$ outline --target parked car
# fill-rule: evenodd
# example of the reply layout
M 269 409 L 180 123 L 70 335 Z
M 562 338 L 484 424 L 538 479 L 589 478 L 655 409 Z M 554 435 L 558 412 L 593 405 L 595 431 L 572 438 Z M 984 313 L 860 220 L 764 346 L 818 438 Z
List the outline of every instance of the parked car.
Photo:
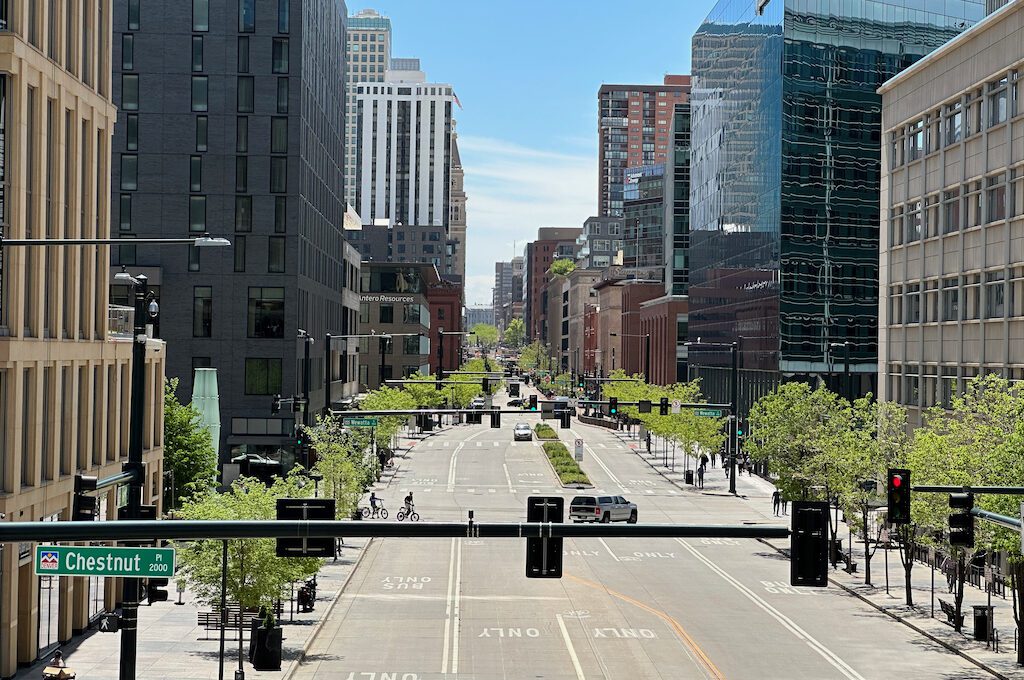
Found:
M 513 398 L 508 400 L 507 405 L 508 408 L 521 408 L 523 405 L 523 400 L 520 398 Z
M 514 426 L 513 433 L 515 441 L 523 440 L 528 441 L 532 441 L 533 437 L 533 432 L 529 424 L 523 422 L 519 422 Z
M 475 397 L 471 402 L 469 407 L 473 409 L 481 409 L 485 408 L 486 403 L 484 397 Z
M 637 505 L 620 496 L 577 496 L 572 499 L 570 506 L 570 519 L 574 522 L 599 522 L 606 523 L 614 521 L 623 521 L 636 524 L 638 515 Z

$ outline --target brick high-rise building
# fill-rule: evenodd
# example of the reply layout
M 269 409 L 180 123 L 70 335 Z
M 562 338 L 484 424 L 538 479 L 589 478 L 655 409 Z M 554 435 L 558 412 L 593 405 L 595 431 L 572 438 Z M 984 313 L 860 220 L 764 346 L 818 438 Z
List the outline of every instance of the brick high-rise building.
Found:
M 574 259 L 579 247 L 576 241 L 582 232 L 582 228 L 556 227 L 543 227 L 538 230 L 538 239 L 526 245 L 524 277 L 525 317 L 525 322 L 528 342 L 535 340 L 543 340 L 544 327 L 542 322 L 546 315 L 542 298 L 542 291 L 548 279 L 548 270 L 555 259 L 566 257 Z
M 672 121 L 674 106 L 688 100 L 690 89 L 690 75 L 666 75 L 662 85 L 612 84 L 601 85 L 598 95 L 599 117 L 599 216 L 623 216 L 623 173 L 626 168 L 670 162 L 669 152 L 672 147 Z

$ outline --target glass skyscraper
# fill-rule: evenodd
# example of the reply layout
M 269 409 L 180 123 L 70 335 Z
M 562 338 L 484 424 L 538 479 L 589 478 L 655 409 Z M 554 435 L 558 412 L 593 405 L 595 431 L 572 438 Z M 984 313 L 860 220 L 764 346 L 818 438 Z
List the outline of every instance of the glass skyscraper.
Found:
M 923 0 L 856 1 L 822 0 L 720 0 L 693 38 L 692 141 L 690 208 L 690 337 L 706 343 L 740 343 L 741 404 L 748 404 L 782 380 L 825 378 L 832 388 L 848 394 L 875 391 L 877 359 L 879 185 L 881 98 L 875 91 L 885 81 L 985 16 L 985 0 L 948 0 L 942 4 Z M 691 377 L 702 376 L 707 394 L 722 400 L 728 397 L 728 352 L 690 350 Z M 852 380 L 844 380 L 844 342 L 849 342 Z

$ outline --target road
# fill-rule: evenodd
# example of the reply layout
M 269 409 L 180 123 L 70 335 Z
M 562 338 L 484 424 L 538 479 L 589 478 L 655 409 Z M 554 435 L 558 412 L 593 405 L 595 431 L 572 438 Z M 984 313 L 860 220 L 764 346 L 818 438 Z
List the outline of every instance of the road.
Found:
M 375 539 L 293 677 L 333 680 L 430 680 L 444 678 L 534 678 L 580 680 L 632 678 L 811 678 L 985 678 L 987 674 L 836 588 L 813 590 L 788 587 L 789 564 L 776 551 L 759 541 L 726 539 L 616 539 L 566 539 L 563 579 L 525 579 L 525 542 L 513 539 Z M 407 491 L 413 491 L 417 510 L 424 520 L 460 520 L 472 509 L 479 521 L 523 520 L 528 495 L 565 495 L 567 501 L 577 492 L 560 487 L 537 442 L 513 442 L 511 430 L 518 418 L 505 416 L 500 430 L 481 425 L 455 427 L 418 442 L 388 487 L 376 489 L 394 515 Z M 587 444 L 582 465 L 599 491 L 625 496 L 638 504 L 640 521 L 715 524 L 754 522 L 774 525 L 767 490 L 755 480 L 740 478 L 741 500 L 726 495 L 722 470 L 710 469 L 707 494 L 677 488 L 654 471 L 614 433 L 574 422 L 571 431 L 558 431 L 569 446 L 578 434 Z

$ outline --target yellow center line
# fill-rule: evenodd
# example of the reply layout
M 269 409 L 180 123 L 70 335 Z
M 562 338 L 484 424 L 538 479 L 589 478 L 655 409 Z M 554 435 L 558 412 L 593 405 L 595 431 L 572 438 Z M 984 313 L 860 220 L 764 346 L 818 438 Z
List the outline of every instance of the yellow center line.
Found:
M 598 583 L 566 573 L 567 577 L 587 586 L 604 592 L 612 596 L 634 605 L 664 620 L 676 633 L 685 645 L 689 648 L 704 667 L 712 678 L 716 680 L 725 680 L 725 677 L 678 621 L 663 611 L 654 608 L 627 595 L 618 592 Z

